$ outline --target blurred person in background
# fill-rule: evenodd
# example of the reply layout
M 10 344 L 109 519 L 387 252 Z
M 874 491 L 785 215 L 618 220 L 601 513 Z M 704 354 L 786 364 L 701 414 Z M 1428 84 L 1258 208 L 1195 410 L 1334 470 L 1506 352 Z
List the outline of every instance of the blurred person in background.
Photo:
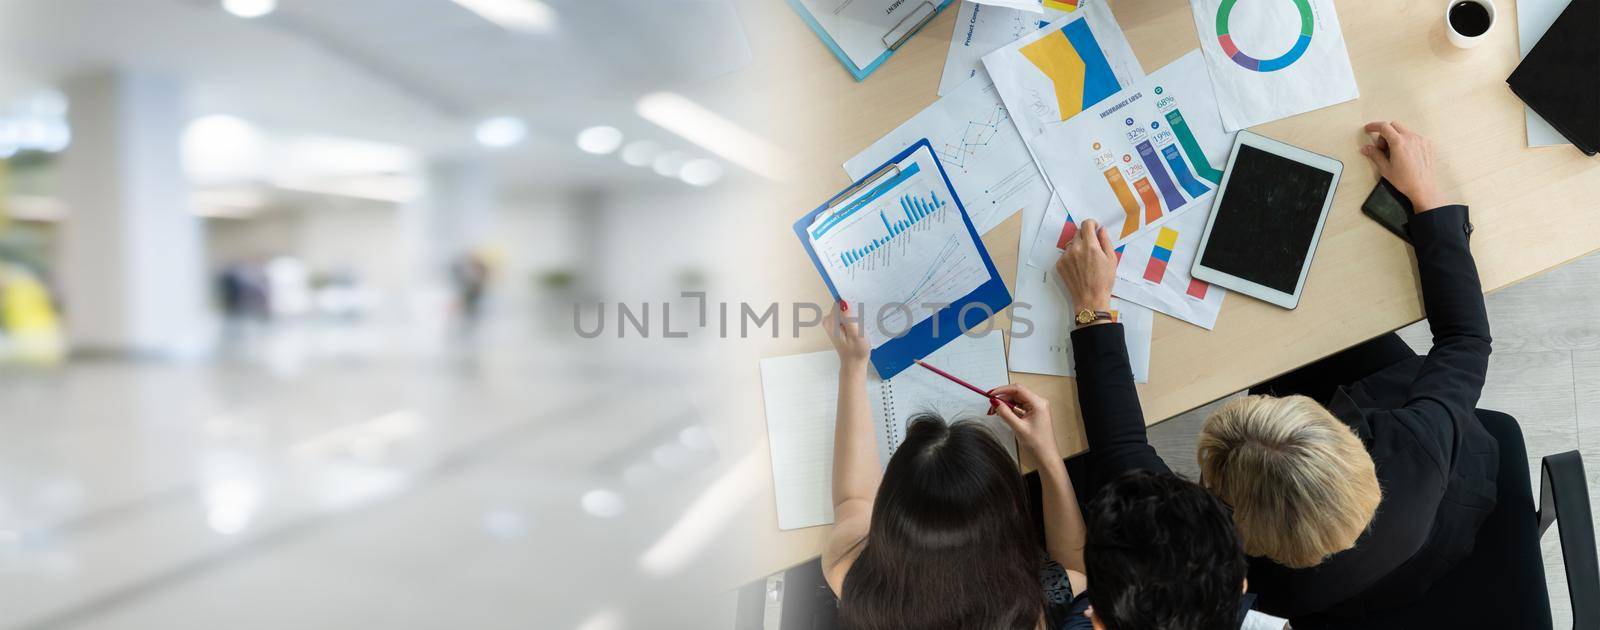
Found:
M 479 251 L 467 251 L 455 258 L 450 267 L 451 277 L 457 293 L 462 320 L 462 332 L 469 335 L 475 331 L 481 318 L 484 295 L 491 277 L 491 270 L 485 257 Z

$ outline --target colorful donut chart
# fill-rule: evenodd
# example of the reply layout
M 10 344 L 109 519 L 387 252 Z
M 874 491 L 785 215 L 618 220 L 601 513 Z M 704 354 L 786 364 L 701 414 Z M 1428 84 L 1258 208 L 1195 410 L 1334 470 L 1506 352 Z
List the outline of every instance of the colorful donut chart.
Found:
M 1263 60 L 1254 58 L 1240 51 L 1229 32 L 1229 17 L 1237 0 L 1223 0 L 1217 14 L 1216 29 L 1220 44 L 1224 52 L 1237 64 L 1246 69 L 1259 72 L 1270 72 L 1282 69 L 1292 64 L 1302 56 L 1309 48 L 1314 29 L 1314 16 L 1309 0 L 1292 0 L 1299 10 L 1301 18 L 1301 32 L 1293 47 L 1285 53 L 1273 59 Z

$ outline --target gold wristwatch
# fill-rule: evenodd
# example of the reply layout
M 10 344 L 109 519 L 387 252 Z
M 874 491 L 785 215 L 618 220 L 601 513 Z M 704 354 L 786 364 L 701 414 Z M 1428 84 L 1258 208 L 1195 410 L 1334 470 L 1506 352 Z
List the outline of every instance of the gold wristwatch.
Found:
M 1110 312 L 1104 311 L 1097 311 L 1087 308 L 1083 308 L 1078 311 L 1075 318 L 1076 323 L 1081 326 L 1090 324 L 1100 320 L 1113 321 L 1113 316 Z

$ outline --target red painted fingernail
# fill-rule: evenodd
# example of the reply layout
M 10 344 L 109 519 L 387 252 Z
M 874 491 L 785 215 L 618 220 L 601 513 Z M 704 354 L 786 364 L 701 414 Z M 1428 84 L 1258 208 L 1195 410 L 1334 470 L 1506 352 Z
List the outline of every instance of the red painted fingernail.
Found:
M 848 303 L 843 300 L 839 300 L 838 304 L 839 304 L 841 311 L 848 312 Z

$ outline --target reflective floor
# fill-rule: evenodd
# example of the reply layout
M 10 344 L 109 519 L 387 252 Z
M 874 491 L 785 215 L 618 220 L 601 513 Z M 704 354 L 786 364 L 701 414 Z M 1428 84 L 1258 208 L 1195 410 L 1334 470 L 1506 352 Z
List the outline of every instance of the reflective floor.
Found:
M 731 462 L 696 411 L 693 361 L 666 356 L 643 368 L 568 343 L 497 339 L 409 352 L 370 334 L 366 343 L 328 344 L 361 335 L 298 330 L 271 334 L 265 350 L 194 363 L 82 360 L 50 372 L 16 371 L 0 374 L 0 614 L 0 628 L 532 628 L 719 627 L 727 624 L 712 545 L 720 524 L 697 515 L 696 505 L 728 499 L 727 481 L 717 482 Z

